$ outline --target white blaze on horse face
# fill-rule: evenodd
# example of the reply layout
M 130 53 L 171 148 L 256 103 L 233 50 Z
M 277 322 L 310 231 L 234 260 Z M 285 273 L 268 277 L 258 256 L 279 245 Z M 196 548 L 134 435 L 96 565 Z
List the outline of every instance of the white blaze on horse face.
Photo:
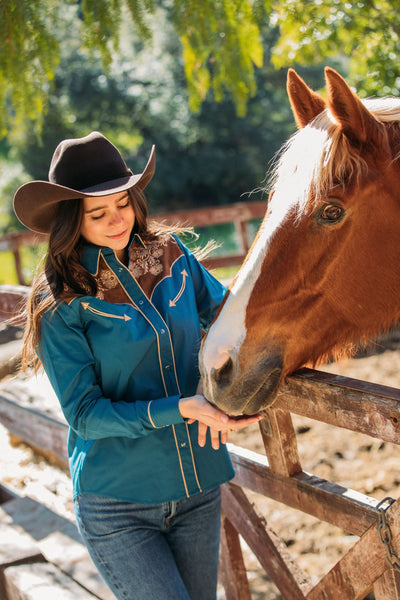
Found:
M 246 312 L 250 297 L 261 272 L 262 266 L 272 240 L 279 230 L 291 210 L 295 209 L 292 217 L 295 235 L 296 221 L 299 217 L 299 207 L 304 208 L 311 193 L 311 187 L 316 171 L 324 159 L 329 129 L 332 125 L 332 121 L 326 113 L 315 118 L 316 127 L 309 125 L 296 132 L 288 142 L 278 162 L 274 175 L 274 192 L 269 204 L 268 213 L 261 226 L 255 242 L 232 287 L 225 303 L 217 319 L 211 327 L 204 341 L 199 360 L 205 396 L 212 402 L 218 404 L 218 394 L 223 392 L 216 381 L 218 368 L 222 367 L 231 357 L 232 363 L 230 384 L 233 388 L 238 372 L 236 357 L 246 337 Z M 274 265 L 268 265 L 268 269 L 273 269 Z
M 229 358 L 236 364 L 236 356 L 246 335 L 245 323 L 246 311 L 250 296 L 261 271 L 261 267 L 271 239 L 285 217 L 286 209 L 283 203 L 275 202 L 275 195 L 269 209 L 268 216 L 264 221 L 261 226 L 251 252 L 240 270 L 227 298 L 216 320 L 212 325 L 205 339 L 200 353 L 199 362 L 203 380 L 204 394 L 209 401 L 214 402 L 216 392 L 212 378 L 212 371 L 221 368 Z

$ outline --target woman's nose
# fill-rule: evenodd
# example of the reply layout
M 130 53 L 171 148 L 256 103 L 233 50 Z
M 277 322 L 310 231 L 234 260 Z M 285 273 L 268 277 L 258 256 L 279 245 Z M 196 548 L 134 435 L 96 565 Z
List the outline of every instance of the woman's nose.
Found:
M 119 211 L 116 211 L 111 214 L 111 223 L 114 224 L 122 223 L 124 219 L 123 218 Z

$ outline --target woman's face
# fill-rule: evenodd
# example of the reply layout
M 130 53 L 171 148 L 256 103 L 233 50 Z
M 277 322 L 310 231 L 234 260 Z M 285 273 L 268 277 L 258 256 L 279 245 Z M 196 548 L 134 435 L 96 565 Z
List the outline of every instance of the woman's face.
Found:
M 135 222 L 135 213 L 133 209 L 128 191 L 124 191 L 106 196 L 96 197 L 84 198 L 83 203 L 84 214 L 80 232 L 84 239 L 93 244 L 100 246 L 105 246 L 114 250 L 119 258 L 123 257 L 124 250 L 128 244 L 131 232 Z

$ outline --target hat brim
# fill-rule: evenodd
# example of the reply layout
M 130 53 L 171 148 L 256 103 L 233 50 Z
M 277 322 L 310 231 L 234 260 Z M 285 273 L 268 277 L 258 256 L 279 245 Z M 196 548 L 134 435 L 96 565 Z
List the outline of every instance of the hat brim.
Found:
M 15 214 L 21 223 L 34 232 L 43 233 L 49 233 L 55 216 L 58 203 L 65 200 L 70 200 L 88 197 L 99 197 L 125 191 L 133 187 L 137 187 L 143 190 L 151 180 L 155 171 L 155 148 L 153 144 L 147 164 L 142 173 L 104 182 L 95 186 L 81 190 L 77 190 L 47 181 L 35 180 L 22 185 L 15 193 L 13 202 Z

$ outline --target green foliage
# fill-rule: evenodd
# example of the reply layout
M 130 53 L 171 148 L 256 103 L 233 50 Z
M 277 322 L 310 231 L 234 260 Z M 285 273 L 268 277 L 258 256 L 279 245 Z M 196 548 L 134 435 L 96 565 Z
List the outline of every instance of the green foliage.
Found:
M 23 227 L 16 217 L 12 209 L 12 201 L 15 190 L 28 179 L 28 175 L 19 164 L 4 159 L 0 159 L 0 236 L 10 231 L 17 229 L 22 229 Z
M 56 68 L 62 57 L 62 47 L 58 35 L 61 29 L 58 24 L 62 24 L 68 29 L 73 7 L 79 9 L 80 23 L 78 38 L 80 46 L 89 50 L 92 56 L 100 56 L 103 68 L 107 74 L 121 46 L 121 26 L 126 23 L 138 32 L 140 39 L 148 45 L 154 42 L 154 33 L 149 22 L 157 7 L 153 0 L 0 0 L 0 39 L 5 41 L 0 46 L 0 101 L 5 110 L 0 116 L 0 136 L 22 124 L 24 120 L 34 121 L 37 133 L 41 130 L 44 115 L 48 107 L 48 98 L 54 78 Z M 260 15 L 260 0 L 255 3 L 256 12 L 250 0 L 190 0 L 166 0 L 158 3 L 171 12 L 181 40 L 191 107 L 198 111 L 210 88 L 219 102 L 226 91 L 231 95 L 240 114 L 244 113 L 247 100 L 255 93 L 254 67 L 262 64 L 263 51 L 255 15 Z
M 20 247 L 20 255 L 23 276 L 28 285 L 32 280 L 34 275 L 42 265 L 44 256 L 46 251 L 46 245 L 41 244 L 41 245 L 34 247 Z M 18 285 L 18 280 L 14 256 L 11 251 L 0 251 L 0 284 Z
M 355 3 L 328 0 L 300 1 L 284 0 L 276 4 L 276 12 L 275 19 L 280 29 L 280 38 L 274 49 L 272 60 L 276 67 L 288 66 L 294 62 L 310 65 L 319 63 L 332 57 L 341 57 L 348 71 L 348 79 L 358 90 L 361 95 L 399 95 L 400 67 L 400 13 L 389 0 L 360 0 Z
M 80 21 L 76 38 L 82 52 L 88 49 L 90 60 L 100 57 L 103 74 L 108 77 L 117 54 L 123 53 L 124 39 L 121 31 L 124 26 L 137 32 L 141 43 L 136 46 L 136 50 L 154 45 L 160 32 L 152 26 L 152 18 L 160 7 L 170 15 L 169 19 L 180 39 L 179 54 L 183 59 L 190 110 L 199 112 L 204 102 L 212 96 L 218 102 L 230 97 L 238 114 L 244 116 L 250 99 L 256 95 L 257 70 L 262 66 L 267 48 L 262 44 L 262 30 L 267 26 L 277 26 L 281 35 L 273 50 L 273 64 L 278 68 L 299 64 L 308 65 L 341 58 L 350 80 L 362 94 L 398 94 L 400 73 L 400 14 L 389 0 L 362 0 L 352 3 L 335 0 L 284 0 L 274 3 L 270 0 L 143 0 L 0 0 L 0 102 L 3 108 L 0 114 L 0 137 L 25 127 L 25 120 L 33 122 L 36 133 L 40 132 L 47 108 L 57 66 L 64 57 L 60 32 L 69 28 L 78 8 Z
M 261 67 L 263 63 L 263 50 L 259 28 L 253 8 L 253 3 L 248 0 L 201 0 L 201 2 L 188 2 L 184 0 L 174 0 L 174 9 L 173 18 L 183 46 L 183 54 L 189 91 L 190 105 L 193 110 L 198 111 L 210 88 L 212 89 L 216 100 L 221 101 L 226 90 L 231 95 L 240 115 L 245 115 L 247 102 L 256 92 L 254 66 Z
M 2 108 L 0 115 L 0 137 L 4 136 L 8 128 L 18 128 L 26 118 L 34 122 L 37 130 L 40 128 L 47 97 L 54 74 L 55 69 L 59 61 L 59 49 L 58 42 L 53 34 L 54 26 L 54 16 L 51 9 L 51 4 L 45 0 L 1 0 L 0 5 L 0 101 Z
M 139 36 L 124 18 L 121 27 L 121 53 L 115 53 L 106 76 L 99 58 L 78 43 L 81 20 L 72 4 L 67 28 L 60 23 L 57 33 L 62 49 L 62 60 L 57 70 L 39 145 L 35 134 L 28 128 L 18 136 L 8 136 L 15 153 L 32 179 L 47 179 L 48 166 L 55 147 L 61 139 L 86 135 L 91 130 L 100 130 L 119 148 L 131 169 L 135 172 L 144 166 L 152 143 L 156 144 L 157 167 L 156 175 L 147 190 L 151 213 L 229 203 L 249 198 L 240 196 L 262 185 L 268 163 L 281 144 L 293 130 L 294 124 L 285 90 L 286 72 L 273 69 L 267 59 L 264 66 L 256 71 L 256 95 L 249 101 L 246 120 L 237 116 L 233 101 L 226 97 L 218 104 L 209 95 L 197 113 L 190 112 L 179 39 L 172 25 L 167 11 L 158 7 L 147 23 L 154 35 L 152 45 L 143 44 Z M 266 27 L 262 31 L 264 48 L 272 47 L 278 30 Z M 253 193 L 249 200 L 258 200 L 260 196 Z M 312 82 L 312 72 L 307 72 L 307 80 Z

